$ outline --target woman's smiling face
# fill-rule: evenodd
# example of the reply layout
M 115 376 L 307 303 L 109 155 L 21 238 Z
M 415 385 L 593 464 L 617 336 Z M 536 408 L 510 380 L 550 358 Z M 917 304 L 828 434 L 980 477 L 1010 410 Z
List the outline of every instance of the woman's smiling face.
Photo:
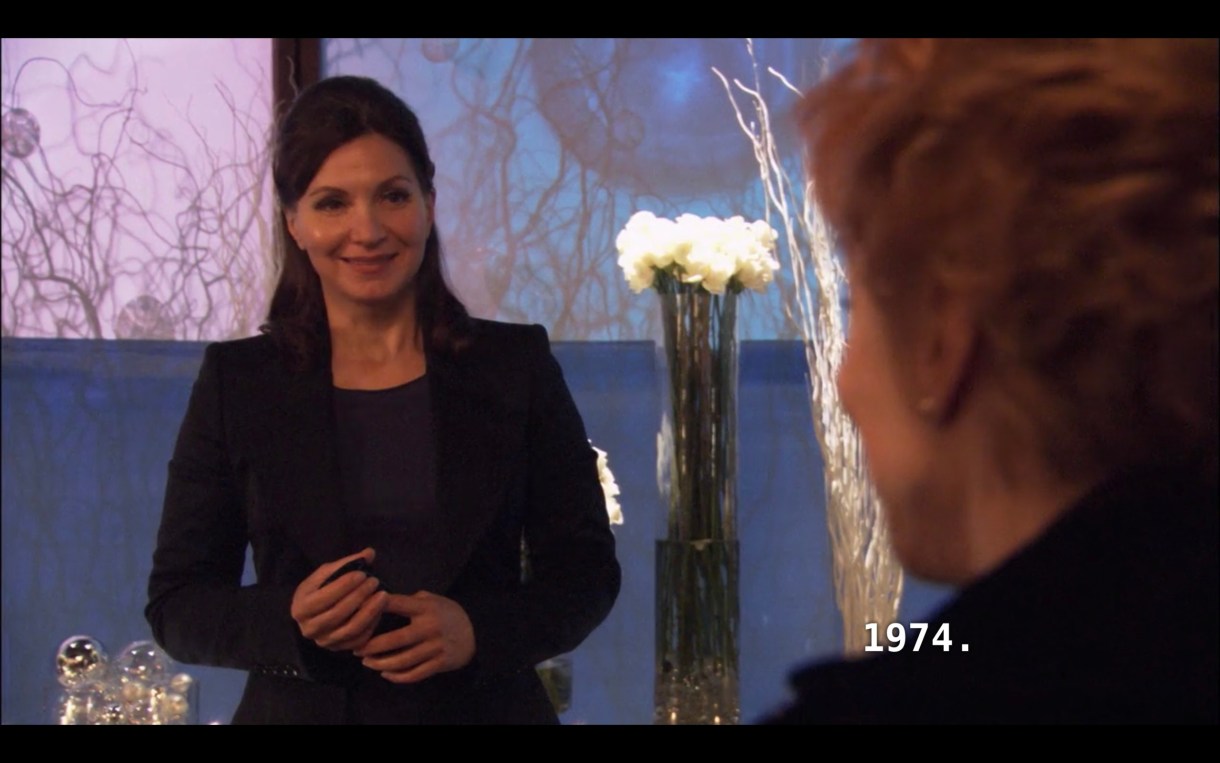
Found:
M 372 307 L 382 308 L 414 305 L 414 284 L 433 225 L 434 195 L 423 190 L 413 165 L 406 153 L 394 142 L 378 134 L 366 134 L 339 147 L 328 156 L 293 209 L 286 212 L 287 228 L 299 247 L 306 252 L 320 280 L 328 312 L 333 316 Z

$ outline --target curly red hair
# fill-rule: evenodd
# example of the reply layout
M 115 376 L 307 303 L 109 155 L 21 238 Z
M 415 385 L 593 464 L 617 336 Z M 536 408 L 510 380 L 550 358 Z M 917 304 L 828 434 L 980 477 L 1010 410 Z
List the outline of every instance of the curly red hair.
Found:
M 929 294 L 943 288 L 968 297 L 976 318 L 986 370 L 1004 389 L 1009 408 L 998 420 L 1031 424 L 1045 462 L 1066 477 L 1080 477 L 1159 459 L 1202 456 L 1213 482 L 1217 471 L 1218 305 L 1218 40 L 952 40 L 861 40 L 847 61 L 807 95 L 800 110 L 818 203 L 883 308 L 896 348 L 914 330 Z

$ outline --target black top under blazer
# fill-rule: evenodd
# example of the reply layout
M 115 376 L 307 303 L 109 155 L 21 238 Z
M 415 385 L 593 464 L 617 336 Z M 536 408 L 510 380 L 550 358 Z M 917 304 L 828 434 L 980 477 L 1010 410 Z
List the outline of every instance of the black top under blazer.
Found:
M 269 336 L 208 345 L 173 454 L 145 612 L 158 643 L 181 662 L 241 669 L 250 673 L 234 723 L 344 723 L 351 690 L 364 667 L 353 655 L 324 650 L 302 637 L 290 613 L 291 598 L 300 582 L 322 564 L 355 552 L 345 520 L 337 462 L 330 362 L 305 371 L 292 371 Z M 417 686 L 420 722 L 555 723 L 555 715 L 533 668 L 537 662 L 577 647 L 608 614 L 620 588 L 620 573 L 592 448 L 543 328 L 475 320 L 472 343 L 454 354 L 428 352 L 427 363 L 435 437 L 437 503 L 448 546 L 436 578 L 446 583 L 436 592 L 460 603 L 473 625 L 477 652 L 468 667 L 429 678 Z M 531 549 L 532 579 L 523 585 L 519 569 L 522 533 Z M 241 585 L 247 545 L 252 549 L 257 583 Z

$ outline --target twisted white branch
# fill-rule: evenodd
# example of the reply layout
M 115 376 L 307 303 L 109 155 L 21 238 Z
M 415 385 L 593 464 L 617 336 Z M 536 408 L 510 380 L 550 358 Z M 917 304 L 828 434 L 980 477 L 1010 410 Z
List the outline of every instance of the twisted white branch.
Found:
M 753 87 L 728 79 L 717 69 L 711 69 L 723 84 L 741 129 L 751 143 L 759 168 L 768 221 L 779 230 L 795 288 L 791 303 L 785 303 L 785 312 L 801 329 L 806 359 L 812 418 L 823 459 L 828 527 L 832 542 L 836 599 L 842 615 L 845 653 L 860 653 L 866 642 L 865 623 L 878 622 L 883 628 L 896 618 L 903 585 L 902 570 L 892 552 L 877 496 L 867 475 L 859 434 L 841 406 L 835 381 L 845 346 L 845 326 L 840 301 L 846 287 L 844 271 L 834 252 L 833 238 L 816 204 L 812 180 L 804 181 L 798 193 L 780 156 L 751 39 L 746 42 L 753 69 Z M 769 67 L 768 73 L 797 95 L 801 92 L 782 74 Z M 740 93 L 754 113 L 749 122 L 738 101 Z

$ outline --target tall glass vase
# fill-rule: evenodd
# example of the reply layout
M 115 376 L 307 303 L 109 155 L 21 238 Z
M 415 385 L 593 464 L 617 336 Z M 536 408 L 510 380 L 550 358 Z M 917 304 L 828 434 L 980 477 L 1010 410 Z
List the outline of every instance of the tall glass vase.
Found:
M 738 347 L 736 337 L 737 294 L 714 295 L 692 285 L 659 278 L 657 283 L 662 309 L 666 390 L 661 437 L 658 441 L 659 479 L 667 496 L 666 537 L 656 544 L 656 659 L 654 723 L 662 724 L 734 724 L 741 718 L 738 683 L 739 563 L 736 516 Z

